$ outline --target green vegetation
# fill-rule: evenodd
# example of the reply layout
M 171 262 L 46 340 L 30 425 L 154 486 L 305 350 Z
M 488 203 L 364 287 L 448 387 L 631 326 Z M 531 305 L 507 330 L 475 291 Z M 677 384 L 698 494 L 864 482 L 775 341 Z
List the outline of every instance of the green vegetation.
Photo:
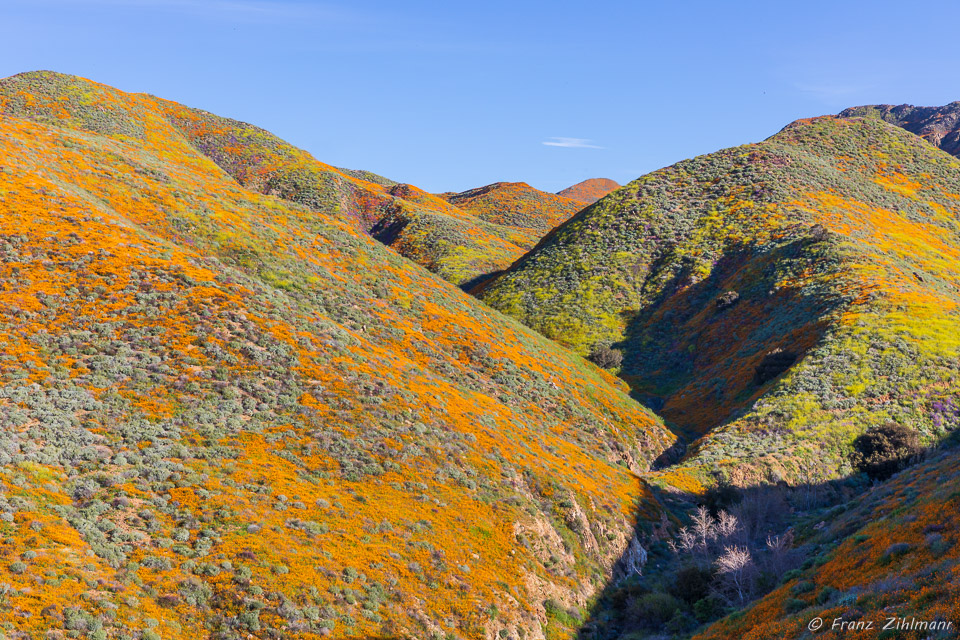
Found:
M 151 138 L 160 129 L 181 137 L 243 187 L 262 194 L 278 197 L 326 215 L 335 215 L 456 285 L 464 285 L 506 268 L 543 235 L 582 207 L 582 203 L 532 189 L 497 189 L 497 195 L 488 197 L 483 212 L 462 209 L 419 189 L 365 171 L 341 169 L 323 163 L 262 128 L 148 96 L 121 98 L 111 88 L 70 76 L 48 72 L 22 74 L 3 80 L 2 103 L 6 115 L 27 117 L 39 122 L 111 136 L 120 142 L 132 144 Z M 170 179 L 140 163 L 137 168 L 139 174 Z
M 796 122 L 766 141 L 691 159 L 641 177 L 580 212 L 480 292 L 482 300 L 585 356 L 604 345 L 623 351 L 619 375 L 630 384 L 636 397 L 656 410 L 688 440 L 685 459 L 652 483 L 686 489 L 712 483 L 719 470 L 742 484 L 783 480 L 794 483 L 829 479 L 848 471 L 851 442 L 870 426 L 894 422 L 913 425 L 924 443 L 944 437 L 958 425 L 956 380 L 960 377 L 960 226 L 957 222 L 960 162 L 913 135 L 876 119 L 841 119 L 828 117 Z

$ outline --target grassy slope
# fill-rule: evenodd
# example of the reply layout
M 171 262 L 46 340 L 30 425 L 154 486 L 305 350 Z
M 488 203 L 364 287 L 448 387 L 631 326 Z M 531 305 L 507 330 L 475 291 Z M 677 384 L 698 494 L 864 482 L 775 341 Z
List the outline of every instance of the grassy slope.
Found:
M 242 185 L 259 193 L 278 196 L 321 212 L 336 213 L 357 227 L 455 284 L 504 268 L 521 255 L 529 242 L 529 232 L 488 222 L 450 205 L 443 200 L 408 185 L 402 185 L 368 172 L 344 170 L 319 162 L 309 154 L 252 125 L 151 97 L 152 108 L 197 148 Z M 75 126 L 99 133 L 134 136 L 142 134 L 143 125 L 133 120 L 120 124 L 106 116 L 114 104 L 130 99 L 127 94 L 77 78 L 53 73 L 23 74 L 2 80 L 0 94 L 6 98 L 6 113 L 74 122 Z
M 448 193 L 440 195 L 452 204 L 484 221 L 514 230 L 518 237 L 515 243 L 527 250 L 532 248 L 544 235 L 583 208 L 583 203 L 558 195 L 539 191 L 524 183 L 510 183 L 500 182 L 459 193 Z
M 548 596 L 569 607 L 582 606 L 626 546 L 637 507 L 654 508 L 634 474 L 672 441 L 665 428 L 624 394 L 621 383 L 380 245 L 341 216 L 260 192 L 283 190 L 299 169 L 316 178 L 314 161 L 282 149 L 271 163 L 241 162 L 253 146 L 221 151 L 219 120 L 149 96 L 131 95 L 62 75 L 33 74 L 0 84 L 0 524 L 6 560 L 0 567 L 0 624 L 11 637 L 30 637 L 50 629 L 85 629 L 80 637 L 135 637 L 152 625 L 161 637 L 295 637 L 447 634 L 451 637 L 490 637 L 502 629 L 524 628 L 528 637 L 559 633 L 573 619 L 546 618 L 542 603 Z M 348 180 L 333 169 L 323 180 Z M 259 170 L 280 164 L 269 180 Z
M 960 287 L 960 163 L 917 137 L 877 120 L 823 118 L 797 122 L 763 143 L 735 148 L 686 161 L 640 178 L 575 216 L 482 292 L 483 300 L 583 354 L 597 344 L 611 343 L 626 350 L 623 375 L 648 402 L 662 404 L 663 416 L 699 439 L 682 465 L 663 475 L 663 482 L 692 488 L 711 471 L 724 467 L 739 481 L 831 477 L 844 470 L 844 453 L 853 435 L 871 424 L 893 419 L 914 425 L 932 439 L 957 423 L 937 407 L 956 393 Z M 777 347 L 796 352 L 799 361 L 788 374 L 761 385 L 753 383 L 754 370 L 766 354 Z M 716 297 L 732 289 L 740 294 L 739 304 L 721 311 Z

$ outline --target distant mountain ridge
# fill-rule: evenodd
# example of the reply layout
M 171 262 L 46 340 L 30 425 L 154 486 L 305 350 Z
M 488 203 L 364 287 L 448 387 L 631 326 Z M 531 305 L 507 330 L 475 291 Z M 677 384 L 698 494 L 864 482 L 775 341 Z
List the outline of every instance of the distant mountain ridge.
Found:
M 613 180 L 602 178 L 594 178 L 582 181 L 556 193 L 558 194 L 586 204 L 591 204 L 621 186 Z

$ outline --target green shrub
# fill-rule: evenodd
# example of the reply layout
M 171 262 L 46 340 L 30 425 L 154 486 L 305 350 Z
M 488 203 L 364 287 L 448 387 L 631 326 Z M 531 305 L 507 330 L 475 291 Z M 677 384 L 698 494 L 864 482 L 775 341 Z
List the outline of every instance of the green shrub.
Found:
M 691 629 L 694 625 L 692 620 L 688 613 L 685 612 L 681 609 L 677 609 L 671 619 L 667 622 L 666 627 L 669 632 L 675 634 L 679 634 Z
M 873 480 L 885 480 L 921 457 L 922 453 L 917 432 L 913 429 L 896 423 L 888 423 L 883 425 L 872 427 L 853 441 L 854 450 L 850 457 L 852 465 L 858 470 L 865 473 Z
M 940 557 L 948 551 L 952 545 L 949 541 L 944 538 L 940 533 L 931 533 L 926 536 L 925 541 L 932 554 L 936 557 Z
M 802 571 L 798 569 L 792 569 L 785 572 L 782 577 L 782 582 L 786 583 L 799 577 L 802 575 Z
M 880 564 L 883 565 L 890 563 L 894 559 L 903 555 L 910 551 L 911 545 L 907 543 L 896 543 L 887 547 L 880 559 Z
M 839 592 L 839 590 L 831 586 L 826 586 L 818 593 L 816 598 L 816 602 L 821 605 L 825 604 L 835 597 Z
M 787 598 L 784 602 L 784 608 L 785 612 L 790 613 L 795 613 L 801 611 L 807 607 L 807 603 L 802 600 L 794 598 Z
M 713 576 L 712 571 L 696 566 L 687 566 L 678 571 L 669 590 L 672 595 L 692 605 L 696 602 L 703 599 L 708 595 Z
M 594 347 L 590 354 L 589 359 L 597 365 L 605 369 L 613 369 L 621 366 L 623 359 L 623 353 L 620 349 L 615 349 L 605 345 L 599 345 Z
M 574 610 L 568 610 L 555 600 L 551 599 L 547 599 L 543 603 L 547 616 L 566 627 L 573 627 L 580 624 L 580 616 L 578 612 Z
M 693 608 L 694 614 L 697 620 L 702 623 L 708 622 L 721 616 L 724 611 L 724 606 L 722 601 L 715 596 L 710 595 L 694 603 Z
M 815 585 L 809 581 L 801 581 L 792 587 L 791 591 L 794 595 L 798 595 L 811 592 L 815 589 Z

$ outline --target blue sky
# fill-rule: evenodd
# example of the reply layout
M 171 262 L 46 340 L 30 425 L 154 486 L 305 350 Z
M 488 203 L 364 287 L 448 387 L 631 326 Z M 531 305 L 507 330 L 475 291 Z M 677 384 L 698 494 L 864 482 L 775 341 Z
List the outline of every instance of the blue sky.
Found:
M 537 2 L 379 1 L 321 2 L 291 0 L 1 0 L 0 5 L 0 77 L 38 68 L 77 74 L 126 90 L 147 92 L 262 126 L 334 165 L 367 169 L 433 191 L 462 190 L 500 180 L 522 181 L 552 192 L 588 177 L 608 177 L 623 183 L 647 172 L 691 156 L 765 138 L 796 118 L 836 112 L 847 106 L 870 103 L 943 104 L 960 99 L 960 49 L 955 45 L 960 6 L 946 1 L 916 5 L 889 2 Z

